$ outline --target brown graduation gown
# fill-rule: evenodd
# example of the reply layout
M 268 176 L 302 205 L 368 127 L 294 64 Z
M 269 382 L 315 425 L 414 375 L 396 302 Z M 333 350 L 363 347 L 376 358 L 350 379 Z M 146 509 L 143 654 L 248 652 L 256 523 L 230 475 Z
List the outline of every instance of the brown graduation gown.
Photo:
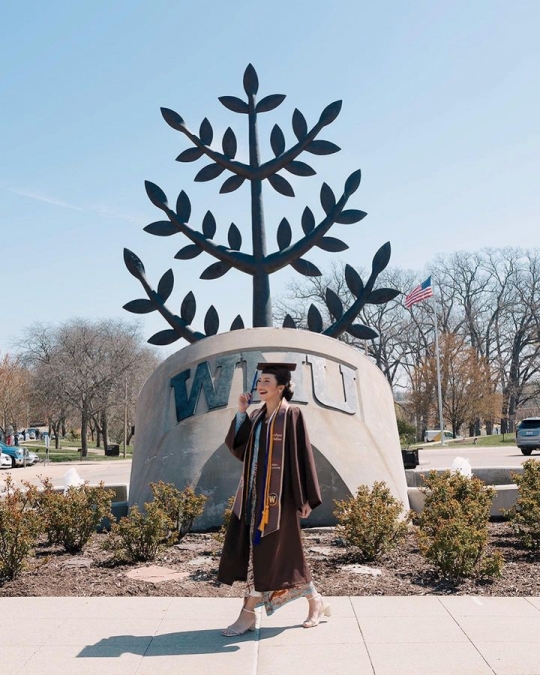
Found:
M 299 510 L 307 503 L 313 509 L 322 503 L 312 450 L 301 409 L 289 405 L 285 445 L 285 460 L 283 470 L 282 510 L 279 530 L 261 538 L 260 543 L 254 546 L 250 540 L 250 523 L 244 508 L 240 519 L 232 514 L 226 534 L 218 575 L 219 582 L 231 585 L 235 581 L 246 581 L 251 546 L 253 546 L 253 566 L 255 590 L 262 592 L 284 589 L 311 582 L 311 575 L 303 551 L 300 531 Z M 234 418 L 225 441 L 232 454 L 241 461 L 245 462 L 248 439 L 252 426 L 252 419 L 259 411 L 254 411 L 242 424 L 236 435 Z M 266 449 L 266 424 L 263 420 L 259 438 L 256 486 L 258 514 L 263 492 L 263 468 Z

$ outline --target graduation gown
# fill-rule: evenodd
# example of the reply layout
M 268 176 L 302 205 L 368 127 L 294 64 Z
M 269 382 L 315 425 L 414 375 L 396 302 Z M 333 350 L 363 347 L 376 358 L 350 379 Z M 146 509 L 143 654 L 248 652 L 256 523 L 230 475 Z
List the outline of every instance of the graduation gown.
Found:
M 244 508 L 239 519 L 233 512 L 229 522 L 219 567 L 218 581 L 230 585 L 235 581 L 246 581 L 250 554 L 253 548 L 253 569 L 255 590 L 262 592 L 285 589 L 311 582 L 311 575 L 303 552 L 300 529 L 299 510 L 308 503 L 313 510 L 322 502 L 312 450 L 301 409 L 289 405 L 287 412 L 287 423 L 284 443 L 285 453 L 283 468 L 283 486 L 281 494 L 281 517 L 279 529 L 261 538 L 260 543 L 254 545 L 250 538 L 251 512 Z M 259 411 L 257 410 L 247 416 L 235 435 L 235 418 L 233 420 L 225 441 L 232 454 L 243 463 L 249 462 L 248 451 L 248 442 L 253 422 Z M 253 449 L 257 454 L 256 492 L 257 504 L 252 504 L 250 508 L 256 508 L 258 514 L 263 494 L 263 470 L 266 452 L 266 422 L 262 420 L 258 448 Z

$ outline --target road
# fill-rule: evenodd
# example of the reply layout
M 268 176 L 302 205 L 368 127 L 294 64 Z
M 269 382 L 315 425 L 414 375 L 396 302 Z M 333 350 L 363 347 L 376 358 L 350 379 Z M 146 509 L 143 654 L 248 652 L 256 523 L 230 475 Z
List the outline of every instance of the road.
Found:
M 95 484 L 101 481 L 110 484 L 129 484 L 131 467 L 131 460 L 107 460 L 96 462 L 85 462 L 51 463 L 46 466 L 41 463 L 35 466 L 12 470 L 1 470 L 0 475 L 0 482 L 7 474 L 11 474 L 16 484 L 20 485 L 22 479 L 37 485 L 41 484 L 38 476 L 48 476 L 56 486 L 64 486 L 64 476 L 69 469 L 75 468 L 81 478 Z M 498 446 L 488 447 L 468 446 L 460 443 L 442 446 L 438 445 L 423 446 L 419 451 L 419 469 L 449 468 L 455 458 L 459 456 L 466 458 L 473 467 L 497 466 L 518 467 L 529 458 L 522 454 L 516 446 Z M 540 453 L 536 450 L 530 457 L 540 459 Z
M 419 451 L 419 469 L 449 468 L 455 458 L 459 456 L 468 460 L 472 467 L 503 466 L 508 467 L 518 467 L 529 458 L 523 455 L 517 446 L 468 446 L 461 443 L 451 443 L 443 447 L 436 445 L 423 446 Z M 534 451 L 530 458 L 540 459 L 539 451 Z

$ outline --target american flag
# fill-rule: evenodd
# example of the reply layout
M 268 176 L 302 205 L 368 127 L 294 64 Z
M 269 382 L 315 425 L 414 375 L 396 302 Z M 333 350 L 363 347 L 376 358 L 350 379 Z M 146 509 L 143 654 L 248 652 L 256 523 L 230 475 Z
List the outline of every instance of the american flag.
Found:
M 406 308 L 410 308 L 414 304 L 428 298 L 433 296 L 433 290 L 431 282 L 431 276 L 429 276 L 424 282 L 413 289 L 405 298 L 405 304 Z

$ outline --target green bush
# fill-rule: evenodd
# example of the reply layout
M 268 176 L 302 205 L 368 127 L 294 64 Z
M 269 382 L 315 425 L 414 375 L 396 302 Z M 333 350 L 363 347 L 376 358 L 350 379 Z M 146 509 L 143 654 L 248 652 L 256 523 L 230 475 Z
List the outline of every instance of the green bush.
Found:
M 384 482 L 375 482 L 371 491 L 368 486 L 363 485 L 358 488 L 356 495 L 347 500 L 339 501 L 335 500 L 336 508 L 334 512 L 339 524 L 337 531 L 347 545 L 353 547 L 356 551 L 360 560 L 367 561 L 373 560 L 394 548 L 407 532 L 408 517 L 403 519 L 403 504 L 393 496 Z
M 154 496 L 154 500 L 158 507 L 162 509 L 172 523 L 172 529 L 168 538 L 168 543 L 173 544 L 180 540 L 190 531 L 194 520 L 203 513 L 207 497 L 203 495 L 196 495 L 193 489 L 189 485 L 182 491 L 178 490 L 173 484 L 160 481 L 157 483 L 150 483 L 150 487 Z
M 102 544 L 103 549 L 111 552 L 116 560 L 132 562 L 154 560 L 159 551 L 164 547 L 174 524 L 156 502 L 144 504 L 146 513 L 142 514 L 136 504 L 130 510 L 129 515 L 123 518 L 117 523 L 112 523 L 110 532 Z
M 36 505 L 42 517 L 49 543 L 61 545 L 67 552 L 72 554 L 80 552 L 86 544 L 104 517 L 108 517 L 111 521 L 114 517 L 111 512 L 111 503 L 114 492 L 105 488 L 103 482 L 98 486 L 91 487 L 87 482 L 78 487 L 70 486 L 65 493 L 56 491 L 50 479 L 41 479 L 43 490 L 37 499 Z
M 407 446 L 416 442 L 416 427 L 405 420 L 397 417 L 397 422 L 398 432 L 400 439 L 400 444 Z
M 503 564 L 502 556 L 498 553 L 491 556 L 487 554 L 488 529 L 489 513 L 495 490 L 475 477 L 467 477 L 458 472 L 445 471 L 439 474 L 433 470 L 427 477 L 421 490 L 426 496 L 424 507 L 417 519 L 419 547 L 422 554 L 435 565 L 444 577 L 455 579 L 472 576 L 500 576 Z
M 36 545 L 38 538 L 42 532 L 42 521 L 38 512 L 34 507 L 37 496 L 37 487 L 23 482 L 25 489 L 15 488 L 11 477 L 9 474 L 5 480 L 5 486 L 0 503 L 0 576 L 11 580 L 21 572 L 25 564 L 25 559 Z
M 540 550 L 540 461 L 530 459 L 523 463 L 523 474 L 512 473 L 512 477 L 518 486 L 518 499 L 512 508 L 504 512 L 509 519 L 513 529 L 521 542 L 526 548 L 536 551 Z

